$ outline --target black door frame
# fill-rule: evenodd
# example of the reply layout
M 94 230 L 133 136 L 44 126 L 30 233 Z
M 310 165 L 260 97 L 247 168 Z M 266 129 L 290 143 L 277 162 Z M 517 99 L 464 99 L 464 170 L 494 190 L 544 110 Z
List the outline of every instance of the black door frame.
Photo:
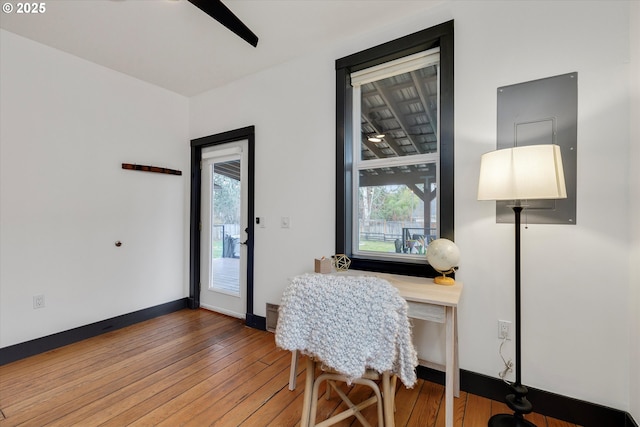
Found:
M 254 300 L 254 219 L 255 215 L 254 196 L 255 161 L 254 151 L 255 139 L 255 126 L 249 126 L 243 128 L 191 140 L 191 183 L 190 206 L 190 249 L 189 272 L 189 291 L 188 306 L 192 309 L 200 308 L 200 256 L 201 252 L 200 248 L 201 242 L 200 230 L 201 216 L 201 161 L 203 148 L 243 140 L 248 140 L 248 151 L 247 155 L 248 167 L 247 184 L 248 188 L 247 225 L 247 278 L 246 301 L 246 325 L 261 329 L 266 329 L 265 319 L 260 316 L 256 317 L 253 310 Z

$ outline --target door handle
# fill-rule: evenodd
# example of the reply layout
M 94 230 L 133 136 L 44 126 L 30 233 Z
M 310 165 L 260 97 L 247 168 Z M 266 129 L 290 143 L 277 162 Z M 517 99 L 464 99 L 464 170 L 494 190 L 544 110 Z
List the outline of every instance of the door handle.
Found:
M 243 242 L 240 242 L 241 245 L 245 245 L 245 247 L 248 243 L 248 239 Z M 249 230 L 248 226 L 244 231 L 248 234 Z

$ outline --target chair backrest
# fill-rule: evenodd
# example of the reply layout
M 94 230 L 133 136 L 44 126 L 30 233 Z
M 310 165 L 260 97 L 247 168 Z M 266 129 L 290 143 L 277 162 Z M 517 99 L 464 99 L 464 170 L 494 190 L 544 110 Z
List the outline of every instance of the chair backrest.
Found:
M 377 277 L 333 274 L 308 274 L 295 277 L 285 291 L 281 302 L 276 330 L 276 345 L 287 350 L 297 350 L 320 359 L 331 368 L 353 378 L 361 377 L 368 368 L 381 372 L 392 371 L 408 386 L 412 386 L 416 379 L 417 354 L 413 345 L 410 325 L 407 315 L 407 303 L 390 283 Z

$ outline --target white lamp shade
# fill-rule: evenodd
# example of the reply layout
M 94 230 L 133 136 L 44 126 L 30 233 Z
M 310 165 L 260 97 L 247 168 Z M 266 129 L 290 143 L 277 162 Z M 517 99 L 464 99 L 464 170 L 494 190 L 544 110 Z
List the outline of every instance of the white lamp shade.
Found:
M 498 150 L 487 153 L 481 157 L 480 175 L 477 200 L 524 200 L 547 199 L 559 199 L 567 197 L 560 149 L 559 145 L 531 145 Z

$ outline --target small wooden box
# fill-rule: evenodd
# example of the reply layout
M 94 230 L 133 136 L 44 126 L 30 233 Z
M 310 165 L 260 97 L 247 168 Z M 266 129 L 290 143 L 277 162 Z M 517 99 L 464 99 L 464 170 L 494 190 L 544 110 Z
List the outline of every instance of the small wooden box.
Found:
M 327 258 L 322 258 L 324 259 L 315 259 L 315 266 L 314 271 L 317 273 L 331 273 L 332 268 L 331 259 Z

